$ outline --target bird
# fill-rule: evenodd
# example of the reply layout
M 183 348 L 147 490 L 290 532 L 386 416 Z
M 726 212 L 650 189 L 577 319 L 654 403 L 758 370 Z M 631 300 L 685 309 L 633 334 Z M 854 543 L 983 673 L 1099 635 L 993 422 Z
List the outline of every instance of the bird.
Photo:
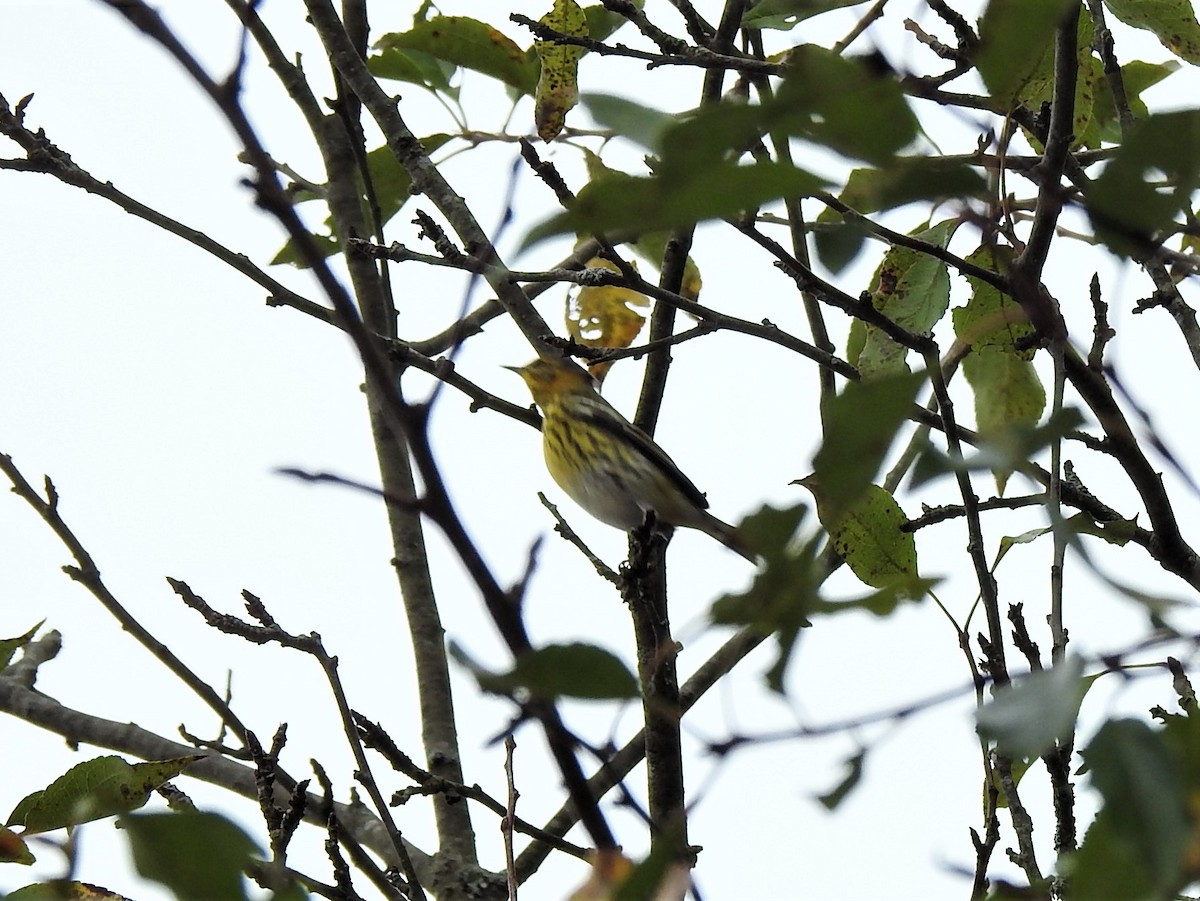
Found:
M 543 450 L 548 473 L 572 500 L 599 521 L 627 531 L 641 526 L 650 511 L 660 525 L 698 529 L 751 562 L 757 562 L 733 528 L 707 511 L 708 499 L 650 436 L 630 422 L 599 394 L 590 374 L 568 358 L 540 358 L 522 367 L 505 366 L 522 377 L 542 415 Z

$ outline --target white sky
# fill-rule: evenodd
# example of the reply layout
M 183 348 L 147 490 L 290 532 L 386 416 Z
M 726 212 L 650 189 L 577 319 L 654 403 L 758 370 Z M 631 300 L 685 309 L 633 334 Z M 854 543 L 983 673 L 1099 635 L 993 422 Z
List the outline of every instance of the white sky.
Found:
M 108 585 L 137 618 L 217 687 L 232 670 L 235 709 L 262 737 L 289 723 L 285 767 L 304 778 L 309 757 L 320 758 L 346 799 L 352 766 L 316 664 L 291 652 L 254 648 L 209 630 L 173 596 L 163 577 L 180 577 L 218 609 L 238 613 L 243 587 L 260 596 L 285 629 L 320 632 L 340 666 L 353 706 L 385 725 L 402 748 L 419 757 L 415 697 L 382 508 L 375 500 L 330 487 L 308 487 L 272 473 L 283 465 L 377 480 L 352 346 L 339 333 L 288 309 L 265 307 L 264 291 L 199 250 L 48 176 L 3 172 L 0 176 L 0 445 L 36 484 L 48 472 L 62 494 L 62 514 L 95 557 Z M 877 898 L 964 898 L 974 857 L 966 829 L 980 826 L 980 766 L 968 697 L 903 723 L 840 736 L 747 748 L 718 763 L 704 754 L 701 739 L 842 720 L 964 684 L 968 676 L 949 624 L 928 602 L 881 621 L 856 614 L 821 620 L 801 637 L 784 700 L 766 693 L 760 676 L 774 658 L 769 642 L 687 719 L 692 840 L 705 848 L 695 877 L 706 898 Z M 253 207 L 228 129 L 170 61 L 100 4 L 77 0 L 0 0 L 7 46 L 0 58 L 0 89 L 11 103 L 36 91 L 26 118 L 99 178 L 266 265 L 282 242 L 280 228 Z M 535 493 L 545 489 L 591 546 L 615 567 L 625 538 L 571 507 L 545 473 L 535 432 L 489 411 L 470 415 L 461 396 L 447 389 L 433 420 L 434 446 L 466 524 L 503 581 L 515 579 L 536 536 L 546 536 L 526 615 L 536 642 L 590 640 L 634 663 L 626 610 L 578 553 L 556 537 Z M 807 474 L 816 445 L 816 367 L 778 348 L 723 333 L 677 348 L 658 437 L 725 519 L 807 498 L 788 482 Z M 60 570 L 67 553 L 21 500 L 0 493 L 0 636 L 19 635 L 40 619 L 65 634 L 61 657 L 42 668 L 37 687 L 66 705 L 176 737 L 177 724 L 210 737 L 218 724 Z M 1046 274 L 1079 340 L 1091 337 L 1086 280 L 1098 268 L 1119 336 L 1110 351 L 1127 384 L 1154 413 L 1159 434 L 1195 471 L 1195 417 L 1180 414 L 1162 385 L 1192 385 L 1196 372 L 1165 313 L 1129 316 L 1133 301 L 1151 292 L 1149 280 L 1092 252 L 1073 251 Z M 705 279 L 702 303 L 806 335 L 794 288 L 750 243 L 722 228 L 700 228 L 694 253 Z M 747 583 L 748 566 L 701 534 L 680 533 L 670 547 L 672 607 L 686 675 L 729 634 L 704 624 L 710 601 Z M 0 722 L 0 813 L 90 755 L 14 719 Z M 1144 631 L 1145 616 L 1086 574 L 1076 557 L 1068 563 L 1068 627 L 1079 651 L 1118 649 Z M 483 662 L 502 668 L 506 658 L 474 590 L 435 531 L 428 536 L 447 633 Z M 466 777 L 501 795 L 503 750 L 486 743 L 507 723 L 509 705 L 481 697 L 468 677 L 455 673 Z M 271 74 L 256 64 L 248 74 L 247 104 L 273 155 L 319 181 L 320 163 Z M 696 74 L 587 58 L 580 77 L 659 109 L 685 110 L 699 97 Z M 466 283 L 461 275 L 412 267 L 397 271 L 403 336 L 425 338 L 457 317 Z M 499 319 L 465 345 L 457 363 L 468 379 L 524 405 L 525 387 L 499 367 L 534 355 L 513 327 Z M 223 4 L 164 0 L 160 8 L 191 49 L 220 72 L 235 58 L 238 25 Z M 455 158 L 445 171 L 485 224 L 498 222 L 515 147 L 492 144 Z M 961 524 L 944 524 L 918 535 L 923 574 L 946 577 L 938 595 L 960 618 L 975 599 Z M 1002 602 L 1024 601 L 1031 630 L 1046 649 L 1049 543 L 1017 547 L 1001 569 Z M 77 877 L 144 900 L 165 896 L 130 875 L 109 820 L 82 829 Z M 1104 717 L 1173 703 L 1168 677 L 1101 681 L 1084 704 L 1082 741 Z M 536 823 L 561 800 L 535 731 L 518 734 L 519 814 Z M 568 245 L 550 242 L 517 259 L 512 252 L 523 230 L 554 209 L 544 186 L 522 171 L 514 226 L 500 243 L 508 262 L 530 269 L 559 259 Z M 309 78 L 324 80 L 321 55 L 295 4 L 267 0 L 264 11 L 286 49 L 303 51 Z M 635 729 L 638 711 L 583 704 L 564 707 L 571 726 L 597 742 Z M 1182 598 L 1186 588 L 1155 570 L 1139 548 L 1095 554 L 1127 582 Z M 925 48 L 894 43 L 905 15 L 939 27 L 920 3 L 893 1 L 882 45 L 896 67 L 928 65 Z M 1136 498 L 1120 474 L 1069 448 L 1084 481 L 1108 503 L 1133 514 Z M 472 128 L 498 129 L 508 110 L 501 90 L 468 73 L 464 89 Z M 522 891 L 523 899 L 557 899 L 586 876 L 579 862 L 555 856 Z M 871 748 L 864 784 L 831 816 L 811 798 L 832 788 L 861 742 Z M 1052 825 L 1044 776 L 1036 768 L 1023 784 L 1044 868 L 1051 867 Z M 446 114 L 414 86 L 394 85 L 412 129 L 422 135 L 451 128 Z M 529 40 L 499 9 L 541 15 L 540 3 L 479 4 L 446 1 L 444 12 L 487 16 L 524 46 Z M 61 873 L 62 857 L 42 846 L 34 869 L 0 868 L 0 893 Z M 203 806 L 230 812 L 261 837 L 256 810 L 184 778 L 179 784 Z M 1184 69 L 1147 96 L 1162 107 L 1195 102 L 1197 75 Z M 856 21 L 857 10 L 833 13 L 782 39 L 828 41 Z M 613 370 L 605 395 L 632 412 L 641 368 L 627 362 Z M 1044 524 L 1036 513 L 985 517 L 990 556 L 1000 538 Z M 417 800 L 397 814 L 406 837 L 430 849 L 432 823 Z M 971 148 L 974 123 L 933 116 L 943 150 Z M 503 866 L 497 819 L 474 813 L 484 863 Z M 415 4 L 375 4 L 373 34 L 406 28 Z M 1168 58 L 1153 39 L 1118 31 L 1121 60 Z M 645 853 L 644 829 L 625 812 L 606 808 L 631 855 Z M 836 280 L 851 294 L 866 288 L 878 251 Z M 565 147 L 546 152 L 578 186 L 583 178 L 578 154 Z M 1177 491 L 1185 536 L 1197 540 L 1197 498 Z M 388 237 L 417 246 L 410 214 L 419 199 L 394 220 Z M 562 288 L 538 301 L 549 323 L 561 326 Z M 270 274 L 316 298 L 305 275 L 280 266 Z M 903 506 L 954 501 L 948 481 Z M 664 2 L 650 0 L 650 15 L 672 29 L 678 21 Z M 835 597 L 860 591 L 844 571 L 828 583 Z M 529 99 L 519 104 L 512 131 L 532 129 Z M 634 166 L 637 152 L 614 144 L 614 165 Z M 312 829 L 297 849 L 316 856 L 322 836 Z M 998 848 L 993 875 L 1019 879 Z M 925 212 L 911 209 L 894 220 L 910 228 Z M 961 412 L 972 409 L 964 384 L 955 384 Z M 386 793 L 403 786 L 377 766 Z M 717 2 L 696 4 L 715 19 Z

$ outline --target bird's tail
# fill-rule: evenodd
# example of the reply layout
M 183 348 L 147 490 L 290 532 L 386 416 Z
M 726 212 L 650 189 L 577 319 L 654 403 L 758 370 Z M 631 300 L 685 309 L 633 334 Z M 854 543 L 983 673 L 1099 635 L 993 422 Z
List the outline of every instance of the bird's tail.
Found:
M 697 525 L 700 529 L 751 563 L 757 565 L 759 561 L 757 555 L 749 548 L 744 539 L 735 528 L 705 511 L 703 520 Z

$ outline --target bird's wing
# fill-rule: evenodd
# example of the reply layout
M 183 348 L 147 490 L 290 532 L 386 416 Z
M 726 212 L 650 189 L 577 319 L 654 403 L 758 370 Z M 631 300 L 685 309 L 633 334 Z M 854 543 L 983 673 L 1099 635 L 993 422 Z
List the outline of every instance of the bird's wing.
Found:
M 610 404 L 597 394 L 593 397 L 576 399 L 576 412 L 581 418 L 620 441 L 626 441 L 650 459 L 686 497 L 701 509 L 707 509 L 709 505 L 706 497 L 652 438 L 642 430 L 628 421 Z

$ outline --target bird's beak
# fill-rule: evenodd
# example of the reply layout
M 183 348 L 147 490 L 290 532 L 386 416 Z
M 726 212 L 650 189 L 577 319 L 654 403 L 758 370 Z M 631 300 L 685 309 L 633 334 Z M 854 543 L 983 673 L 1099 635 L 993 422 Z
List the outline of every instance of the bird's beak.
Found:
M 511 366 L 507 365 L 502 365 L 501 369 L 502 368 L 513 372 L 518 374 L 522 376 L 524 367 Z

